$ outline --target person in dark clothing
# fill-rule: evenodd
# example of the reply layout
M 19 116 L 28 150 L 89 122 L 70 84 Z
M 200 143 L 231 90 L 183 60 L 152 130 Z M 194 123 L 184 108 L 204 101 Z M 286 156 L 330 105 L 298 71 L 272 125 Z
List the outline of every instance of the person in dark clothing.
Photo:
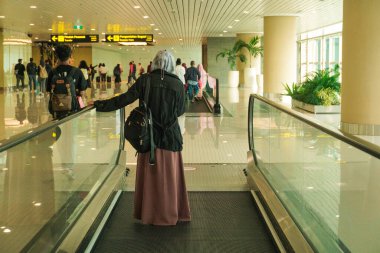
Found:
M 31 92 L 33 92 L 37 87 L 37 79 L 36 81 L 37 73 L 37 65 L 33 62 L 33 58 L 30 58 L 30 62 L 28 63 L 26 68 L 29 79 L 29 87 Z M 32 85 L 33 82 L 33 87 Z
M 151 166 L 149 163 L 149 156 L 150 152 L 142 153 L 138 153 L 136 173 L 136 182 L 134 206 L 134 217 L 141 220 L 143 224 L 164 225 L 175 225 L 179 221 L 190 221 L 190 210 L 184 176 L 184 169 L 181 152 L 183 147 L 182 137 L 177 118 L 185 112 L 183 84 L 175 74 L 175 66 L 173 57 L 168 51 L 164 50 L 158 52 L 153 61 L 152 66 L 152 72 L 149 74 L 144 74 L 129 88 L 127 92 L 108 100 L 95 101 L 94 105 L 98 111 L 112 111 L 126 106 L 132 103 L 138 99 L 141 101 L 144 96 L 146 79 L 150 76 L 150 94 L 147 103 L 152 112 L 153 120 L 156 164 Z
M 23 89 L 25 88 L 24 79 L 25 66 L 22 63 L 22 59 L 18 59 L 18 63 L 15 65 L 15 69 L 14 69 L 16 77 L 16 91 L 19 91 L 19 84 L 21 80 L 22 88 Z
M 152 69 L 152 61 L 150 61 L 149 65 L 147 67 L 147 73 L 151 73 Z
M 73 71 L 73 75 L 74 85 L 70 86 L 70 89 L 72 97 L 72 106 L 71 113 L 80 109 L 80 108 L 77 96 L 81 96 L 84 97 L 87 84 L 82 72 L 79 68 L 74 67 L 69 64 L 71 56 L 71 48 L 67 45 L 60 45 L 56 47 L 55 53 L 58 59 L 57 67 L 50 72 L 48 76 L 46 87 L 46 92 L 52 93 L 54 82 L 55 77 L 56 79 L 56 73 L 62 76 L 66 76 Z M 52 108 L 49 108 L 50 113 L 57 118 L 61 118 L 65 116 L 71 112 L 56 112 L 52 111 Z
M 52 64 L 50 59 L 46 59 L 45 61 L 45 65 L 47 73 L 49 74 L 51 72 L 52 68 Z
M 91 63 L 89 67 L 90 69 L 90 75 L 91 83 L 93 83 L 93 80 L 97 71 L 95 68 L 97 68 L 97 66 L 93 66 Z
M 188 92 L 189 98 L 193 103 L 195 97 L 198 93 L 199 86 L 198 85 L 198 81 L 200 80 L 201 76 L 199 71 L 195 66 L 195 62 L 193 61 L 191 61 L 191 67 L 186 69 L 185 79 L 187 80 L 188 86 Z
M 121 79 L 122 69 L 120 65 L 121 64 L 117 64 L 114 68 L 113 73 L 115 77 L 115 87 L 118 86 L 116 87 L 120 87 Z
M 132 76 L 136 82 L 136 74 L 137 68 L 135 63 L 133 62 L 135 61 L 132 61 L 133 69 Z

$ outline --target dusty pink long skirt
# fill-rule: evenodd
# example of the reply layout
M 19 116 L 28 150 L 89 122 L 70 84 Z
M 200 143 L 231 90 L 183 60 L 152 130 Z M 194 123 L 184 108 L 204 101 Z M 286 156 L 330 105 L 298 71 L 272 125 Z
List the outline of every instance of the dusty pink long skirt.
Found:
M 174 152 L 157 148 L 155 152 L 156 162 L 154 166 L 149 166 L 149 153 L 139 154 L 137 160 L 136 179 L 134 205 L 134 218 L 141 220 L 143 224 L 163 225 L 175 225 L 179 221 L 190 221 L 190 210 L 184 175 L 184 169 L 181 152 Z

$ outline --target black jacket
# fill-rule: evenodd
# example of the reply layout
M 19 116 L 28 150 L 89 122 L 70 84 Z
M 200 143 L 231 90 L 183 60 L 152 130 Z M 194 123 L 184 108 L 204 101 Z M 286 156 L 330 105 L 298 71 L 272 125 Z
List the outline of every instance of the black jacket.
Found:
M 171 74 L 165 71 L 161 73 L 161 70 L 156 70 L 150 73 L 151 78 L 149 99 L 148 106 L 151 110 L 154 123 L 154 141 L 157 148 L 173 151 L 181 151 L 183 142 L 181 133 L 178 122 L 177 117 L 183 114 L 185 110 L 183 85 L 179 78 L 175 74 Z M 144 92 L 145 82 L 148 74 L 143 74 L 130 88 L 127 92 L 111 99 L 95 101 L 94 105 L 98 111 L 103 111 L 103 112 L 116 110 L 122 108 L 138 99 L 142 100 L 144 96 Z
M 189 67 L 191 68 L 187 68 L 185 76 L 186 81 L 187 80 L 198 81 L 201 77 L 201 75 L 197 68 L 193 67 Z

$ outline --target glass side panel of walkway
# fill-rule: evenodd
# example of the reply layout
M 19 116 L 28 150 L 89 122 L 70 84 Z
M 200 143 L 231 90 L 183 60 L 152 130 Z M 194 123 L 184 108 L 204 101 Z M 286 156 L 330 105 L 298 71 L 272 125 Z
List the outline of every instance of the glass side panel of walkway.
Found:
M 57 244 L 76 221 L 115 166 L 120 144 L 119 135 L 120 127 L 120 111 L 102 114 L 98 114 L 93 110 L 85 110 L 62 121 L 48 123 L 25 134 L 20 143 L 4 150 L 3 145 L 0 155 L 0 252 L 51 252 Z M 33 138 L 33 131 L 37 134 Z
M 251 116 L 250 142 L 256 164 L 252 170 L 258 170 L 263 176 L 275 194 L 307 240 L 316 252 L 380 252 L 380 244 L 378 236 L 380 228 L 380 200 L 379 196 L 380 186 L 380 156 L 379 147 L 361 140 L 355 137 L 312 121 L 301 114 L 275 103 L 264 97 L 256 95 L 251 95 L 250 104 Z

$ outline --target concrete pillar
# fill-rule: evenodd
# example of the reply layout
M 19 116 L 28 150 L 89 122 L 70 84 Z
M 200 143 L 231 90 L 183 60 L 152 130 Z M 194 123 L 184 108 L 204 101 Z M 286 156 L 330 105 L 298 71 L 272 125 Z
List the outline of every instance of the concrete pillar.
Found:
M 343 39 L 342 43 L 343 47 L 342 58 L 342 80 L 341 129 L 352 134 L 365 135 L 380 135 L 380 116 L 379 112 L 380 104 L 380 35 L 379 31 L 380 15 L 378 15 L 380 8 L 380 1 L 374 0 L 345 0 L 343 10 Z
M 287 16 L 268 16 L 264 18 L 264 93 L 283 93 L 284 89 L 283 84 L 295 82 L 297 81 L 297 40 L 296 31 L 297 17 Z
M 247 68 L 255 68 L 256 70 L 256 74 L 259 75 L 261 74 L 261 57 L 260 55 L 256 57 L 251 56 L 248 50 L 244 48 L 241 52 L 245 55 L 247 59 L 247 63 L 241 63 L 240 60 L 237 60 L 237 70 L 239 70 L 239 82 L 240 84 L 244 84 L 244 87 L 246 87 L 246 81 L 244 78 L 244 69 Z M 237 34 L 237 39 L 239 40 L 240 39 L 248 43 L 252 38 L 256 36 L 261 37 L 263 33 L 257 34 L 259 33 L 240 33 L 242 34 Z M 260 46 L 260 43 L 257 45 Z

